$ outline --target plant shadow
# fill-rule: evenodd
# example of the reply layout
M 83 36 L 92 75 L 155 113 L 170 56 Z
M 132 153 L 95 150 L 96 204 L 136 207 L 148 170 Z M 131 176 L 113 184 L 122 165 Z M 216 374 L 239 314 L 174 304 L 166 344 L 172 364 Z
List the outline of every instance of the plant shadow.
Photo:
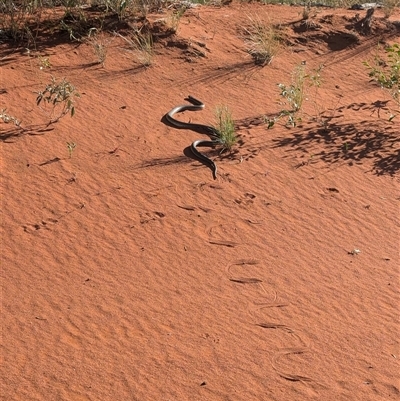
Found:
M 289 151 L 300 152 L 310 154 L 319 159 L 327 163 L 332 164 L 341 161 L 348 161 L 350 165 L 361 162 L 367 159 L 372 161 L 372 170 L 377 175 L 388 175 L 393 176 L 400 170 L 400 133 L 398 129 L 394 128 L 394 124 L 387 123 L 381 120 L 367 121 L 356 122 L 358 123 L 334 123 L 330 122 L 324 127 L 314 127 L 295 133 L 289 137 L 288 136 L 273 139 L 274 144 L 273 147 L 290 147 Z
M 15 141 L 12 139 L 16 139 L 22 136 L 28 135 L 32 136 L 37 135 L 43 135 L 47 132 L 53 131 L 54 129 L 49 123 L 47 124 L 32 125 L 24 128 L 20 126 L 14 126 L 7 130 L 0 131 L 0 141 L 6 143 L 12 143 Z

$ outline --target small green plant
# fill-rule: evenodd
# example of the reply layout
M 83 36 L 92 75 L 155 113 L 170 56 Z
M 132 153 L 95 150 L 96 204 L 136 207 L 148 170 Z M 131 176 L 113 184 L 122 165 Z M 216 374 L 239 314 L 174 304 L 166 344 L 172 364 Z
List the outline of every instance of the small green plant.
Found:
M 41 55 L 36 49 L 36 44 L 34 44 L 34 48 L 32 51 L 29 47 L 25 48 L 25 53 L 29 58 L 31 68 L 35 67 L 34 66 L 31 60 L 35 60 L 39 70 L 44 70 L 49 69 L 53 66 L 52 65 L 50 61 L 50 58 L 45 55 Z
M 218 106 L 215 111 L 215 115 L 217 123 L 215 127 L 218 133 L 220 143 L 222 147 L 221 153 L 226 150 L 230 151 L 237 141 L 237 138 L 235 132 L 235 126 L 230 109 L 226 106 Z
M 76 148 L 76 144 L 73 142 L 67 142 L 67 147 L 69 155 L 69 158 L 73 157 L 72 156 L 72 154 L 75 148 Z
M 286 108 L 279 113 L 279 118 L 286 116 L 287 117 L 287 121 L 286 125 L 289 125 L 295 127 L 297 124 L 297 122 L 301 122 L 301 117 L 298 116 L 298 113 L 301 109 L 305 96 L 305 81 L 307 77 L 305 66 L 301 64 L 302 65 L 297 66 L 292 76 L 292 82 L 289 86 L 281 83 L 277 84 L 280 90 L 280 96 L 284 99 L 283 104 Z
M 373 62 L 364 61 L 363 63 L 369 71 L 369 76 L 380 85 L 380 87 L 388 91 L 398 106 L 400 106 L 400 45 L 396 43 L 385 48 L 385 56 L 376 55 Z M 389 121 L 391 121 L 395 116 L 392 112 Z
M 0 109 L 0 119 L 5 123 L 12 123 L 16 126 L 19 127 L 21 123 L 21 121 L 16 118 L 15 117 L 8 114 L 6 109 Z
M 303 63 L 296 67 L 292 75 L 292 82 L 289 86 L 279 82 L 278 86 L 280 90 L 280 96 L 284 99 L 281 103 L 285 108 L 279 112 L 278 116 L 273 119 L 265 118 L 268 128 L 272 128 L 276 121 L 283 117 L 287 117 L 286 125 L 294 127 L 303 120 L 300 115 L 299 115 L 306 97 L 308 88 L 313 87 L 318 88 L 321 84 L 321 80 L 320 73 L 322 69 L 322 65 L 310 74 L 307 73 L 306 69 L 306 65 Z
M 252 56 L 256 64 L 264 66 L 270 64 L 273 58 L 277 53 L 281 46 L 281 42 L 279 34 L 276 28 L 271 24 L 267 24 L 256 18 L 249 17 L 250 23 L 248 27 L 244 29 L 244 35 L 248 53 Z
M 65 115 L 70 113 L 71 117 L 75 115 L 75 108 L 74 104 L 75 98 L 79 98 L 80 94 L 76 90 L 74 86 L 64 78 L 58 82 L 53 76 L 51 82 L 51 83 L 47 85 L 44 91 L 38 92 L 36 100 L 38 107 L 42 101 L 52 105 L 52 109 L 50 117 L 51 122 L 55 122 Z M 55 112 L 57 108 L 59 111 L 54 119 Z
M 42 70 L 51 68 L 51 63 L 49 57 L 43 57 L 39 55 L 38 58 L 39 69 Z

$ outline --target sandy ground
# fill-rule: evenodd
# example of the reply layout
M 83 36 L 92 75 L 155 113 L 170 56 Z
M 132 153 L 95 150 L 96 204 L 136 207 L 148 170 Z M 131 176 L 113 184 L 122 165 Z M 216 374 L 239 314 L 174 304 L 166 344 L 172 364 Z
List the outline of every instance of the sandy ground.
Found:
M 0 108 L 21 119 L 24 129 L 0 123 L 2 195 L 1 400 L 92 401 L 139 400 L 216 400 L 233 401 L 288 400 L 383 401 L 399 399 L 399 137 L 398 118 L 388 123 L 388 109 L 395 107 L 387 93 L 370 82 L 363 61 L 374 57 L 377 41 L 398 42 L 399 32 L 351 36 L 348 25 L 357 11 L 320 9 L 314 19 L 319 29 L 300 29 L 301 7 L 232 4 L 223 8 L 201 7 L 186 11 L 175 36 L 158 41 L 151 67 L 142 68 L 121 38 L 110 36 L 105 66 L 98 65 L 91 45 L 67 41 L 38 42 L 35 52 L 1 43 Z M 206 103 L 205 111 L 181 113 L 181 120 L 211 124 L 215 107 L 223 103 L 231 108 L 240 140 L 233 153 L 219 155 L 218 150 L 203 150 L 218 164 L 218 178 L 213 181 L 210 169 L 189 155 L 190 142 L 203 137 L 193 131 L 176 129 L 161 122 L 163 115 L 190 94 Z M 261 117 L 281 111 L 278 83 L 290 83 L 292 71 L 302 61 L 312 70 L 323 63 L 322 84 L 315 96 L 311 90 L 304 107 L 303 124 L 290 129 L 279 123 L 268 131 Z M 288 41 L 269 66 L 255 66 L 239 33 L 251 16 L 281 24 Z M 74 117 L 66 116 L 46 128 L 48 113 L 35 105 L 35 92 L 43 90 L 51 76 L 67 78 L 81 92 Z M 37 55 L 50 58 L 51 68 L 40 70 Z M 65 143 L 77 144 L 70 158 Z M 390 20 L 400 20 L 398 10 Z M 326 128 L 318 123 L 325 116 Z M 151 22 L 163 15 L 151 15 Z

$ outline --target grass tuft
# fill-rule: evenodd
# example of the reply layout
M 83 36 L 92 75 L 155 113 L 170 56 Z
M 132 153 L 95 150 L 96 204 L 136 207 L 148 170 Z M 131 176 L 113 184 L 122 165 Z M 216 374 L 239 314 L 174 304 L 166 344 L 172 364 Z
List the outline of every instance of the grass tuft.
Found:
M 176 10 L 170 11 L 165 19 L 166 26 L 170 29 L 175 33 L 177 32 L 179 25 L 181 19 L 184 14 L 188 8 L 188 5 L 184 4 L 181 4 Z
M 127 37 L 117 33 L 115 34 L 124 39 L 126 43 L 128 43 L 129 47 L 133 52 L 136 58 L 139 63 L 146 67 L 151 65 L 153 60 L 153 37 L 151 32 L 146 32 L 142 33 L 140 29 L 135 29 L 131 35 Z
M 237 141 L 237 138 L 235 132 L 235 126 L 230 109 L 227 106 L 223 105 L 217 107 L 215 111 L 215 115 L 217 122 L 215 128 L 218 132 L 220 142 L 222 146 L 222 152 L 226 150 L 230 151 Z
M 111 42 L 110 38 L 109 40 L 103 32 L 99 31 L 95 28 L 91 28 L 87 37 L 86 42 L 92 47 L 94 55 L 96 56 L 98 63 L 104 67 L 107 56 L 108 48 Z
M 248 53 L 252 56 L 256 64 L 264 66 L 270 64 L 273 58 L 278 52 L 281 46 L 279 34 L 277 30 L 272 24 L 263 22 L 259 19 L 255 17 L 249 17 L 250 23 L 248 27 L 244 28 L 245 36 L 245 41 Z

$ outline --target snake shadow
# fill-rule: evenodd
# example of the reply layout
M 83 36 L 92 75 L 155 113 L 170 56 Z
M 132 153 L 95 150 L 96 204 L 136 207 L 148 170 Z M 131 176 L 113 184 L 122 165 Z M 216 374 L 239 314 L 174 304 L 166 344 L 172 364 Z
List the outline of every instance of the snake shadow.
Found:
M 186 146 L 188 147 L 184 148 L 183 153 L 186 157 L 191 159 L 194 161 L 196 161 L 205 166 L 212 171 L 211 167 L 204 161 L 196 157 L 193 153 L 190 146 Z M 211 159 L 211 158 L 215 156 L 215 152 L 219 152 L 215 149 L 215 147 L 210 148 L 216 151 L 212 152 L 214 151 L 206 152 L 202 152 L 205 156 Z M 198 148 L 202 147 L 205 148 L 205 145 L 204 147 L 201 143 L 197 145 Z
M 199 159 L 195 157 L 191 150 L 191 146 L 187 146 L 187 147 L 183 149 L 183 154 L 178 156 L 166 158 L 155 158 L 146 161 L 137 166 L 137 168 L 142 168 L 162 166 L 173 165 L 184 164 L 188 164 L 193 161 L 197 161 L 200 165 L 204 165 L 209 168 L 210 168 L 206 163 Z M 196 168 L 198 167 L 200 166 L 196 166 Z

